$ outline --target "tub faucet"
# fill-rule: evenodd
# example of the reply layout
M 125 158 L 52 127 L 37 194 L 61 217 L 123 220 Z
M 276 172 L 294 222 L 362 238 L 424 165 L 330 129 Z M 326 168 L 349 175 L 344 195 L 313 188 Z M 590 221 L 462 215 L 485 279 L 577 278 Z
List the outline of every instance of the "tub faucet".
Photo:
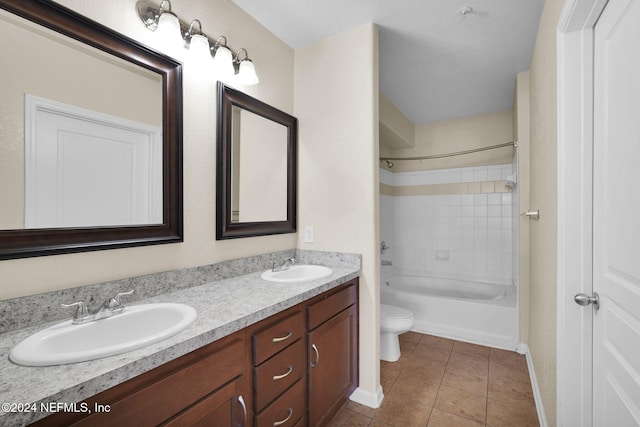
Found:
M 92 312 L 88 309 L 86 304 L 82 301 L 69 304 L 62 304 L 62 307 L 66 308 L 76 306 L 77 309 L 72 322 L 74 324 L 81 324 L 110 317 L 120 313 L 124 310 L 124 304 L 120 301 L 120 297 L 134 294 L 134 288 L 126 292 L 117 293 L 114 297 L 109 298 L 102 303 L 99 308 Z
M 289 257 L 291 258 L 287 258 L 283 264 L 277 267 L 275 262 L 274 261 L 272 268 L 272 272 L 277 272 L 286 270 L 290 268 L 290 266 L 296 263 L 296 259 L 293 257 Z

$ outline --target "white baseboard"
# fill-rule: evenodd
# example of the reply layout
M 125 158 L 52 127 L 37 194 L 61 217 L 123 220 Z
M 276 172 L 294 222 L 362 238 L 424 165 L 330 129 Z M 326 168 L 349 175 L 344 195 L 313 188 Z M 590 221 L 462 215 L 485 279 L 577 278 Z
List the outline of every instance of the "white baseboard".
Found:
M 525 354 L 527 363 L 530 376 L 530 380 L 532 387 L 536 408 L 537 410 L 540 427 L 544 427 L 548 426 L 545 414 L 539 387 L 538 386 L 534 368 L 530 352 L 528 345 L 523 343 L 519 343 L 516 351 L 521 354 Z
M 360 387 L 356 388 L 356 390 L 351 394 L 350 399 L 355 402 L 371 408 L 375 409 L 379 408 L 384 398 L 382 387 L 378 385 L 378 389 L 376 393 L 372 393 L 364 390 Z

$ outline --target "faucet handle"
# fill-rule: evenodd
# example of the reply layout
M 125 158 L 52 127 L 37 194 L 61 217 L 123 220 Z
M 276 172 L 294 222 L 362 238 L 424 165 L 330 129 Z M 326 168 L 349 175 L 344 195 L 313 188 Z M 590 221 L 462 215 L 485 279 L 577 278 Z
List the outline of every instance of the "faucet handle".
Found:
M 117 293 L 113 298 L 117 303 L 117 304 L 122 305 L 122 303 L 119 299 L 123 296 L 128 296 L 133 294 L 134 293 L 134 289 L 131 289 L 131 290 L 124 292 Z
M 89 315 L 88 308 L 85 302 L 81 301 L 77 302 L 68 304 L 61 304 L 62 308 L 67 308 L 77 306 L 77 309 L 73 319 L 74 321 L 84 319 L 82 318 L 87 318 Z

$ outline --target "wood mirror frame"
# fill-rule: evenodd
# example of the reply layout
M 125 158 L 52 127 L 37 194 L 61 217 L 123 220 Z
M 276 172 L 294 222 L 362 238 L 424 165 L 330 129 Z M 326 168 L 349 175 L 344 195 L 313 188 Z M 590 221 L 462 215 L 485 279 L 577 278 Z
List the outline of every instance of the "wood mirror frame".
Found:
M 297 207 L 297 122 L 296 118 L 223 83 L 218 81 L 217 108 L 217 191 L 216 240 L 288 233 L 295 233 L 297 225 L 296 219 Z M 285 126 L 287 135 L 286 148 L 287 153 L 286 190 L 286 219 L 281 221 L 239 222 L 232 222 L 232 110 L 234 106 Z
M 146 245 L 181 242 L 183 238 L 182 180 L 182 65 L 178 62 L 71 10 L 48 0 L 0 0 L 0 8 L 16 15 L 161 75 L 163 83 L 162 130 L 162 170 L 163 224 L 95 227 L 26 229 L 0 230 L 0 259 L 10 259 Z

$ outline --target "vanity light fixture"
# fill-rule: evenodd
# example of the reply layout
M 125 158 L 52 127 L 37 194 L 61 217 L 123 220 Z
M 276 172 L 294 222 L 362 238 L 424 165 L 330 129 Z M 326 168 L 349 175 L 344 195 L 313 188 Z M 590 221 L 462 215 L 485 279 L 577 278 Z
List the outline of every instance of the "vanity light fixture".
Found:
M 168 43 L 172 43 L 172 40 L 179 40 L 175 33 L 179 33 L 183 40 L 183 46 L 193 52 L 194 56 L 213 57 L 213 66 L 216 74 L 221 77 L 236 76 L 238 82 L 244 85 L 253 85 L 259 82 L 253 62 L 249 58 L 246 49 L 242 48 L 234 54 L 232 49 L 227 44 L 226 36 L 220 36 L 214 41 L 202 32 L 201 20 L 195 19 L 188 25 L 177 17 L 171 10 L 171 4 L 169 0 L 162 0 L 159 8 L 147 0 L 139 0 L 136 5 L 138 15 L 148 30 L 164 34 Z M 245 57 L 240 58 L 243 52 Z
M 240 83 L 247 85 L 253 85 L 258 83 L 259 81 L 257 74 L 256 75 L 254 64 L 248 56 L 246 49 L 242 48 L 238 50 L 238 51 L 234 60 L 234 63 L 237 67 L 237 76 Z M 240 54 L 244 51 L 244 58 L 240 60 Z
M 219 36 L 212 49 L 213 54 L 214 70 L 223 76 L 230 76 L 235 74 L 233 55 L 231 51 L 226 44 L 226 36 Z
M 180 23 L 178 18 L 171 10 L 171 3 L 167 0 L 163 0 L 160 5 L 160 8 L 158 12 L 157 25 L 156 31 L 161 38 L 168 44 L 174 44 L 177 35 L 181 34 Z
M 202 33 L 202 28 L 201 23 L 198 19 L 194 19 L 191 23 L 188 30 L 187 36 L 189 44 L 189 50 L 194 56 L 199 57 L 206 59 L 208 54 L 210 59 L 210 47 L 208 38 Z M 197 32 L 195 32 L 195 23 L 198 27 Z

